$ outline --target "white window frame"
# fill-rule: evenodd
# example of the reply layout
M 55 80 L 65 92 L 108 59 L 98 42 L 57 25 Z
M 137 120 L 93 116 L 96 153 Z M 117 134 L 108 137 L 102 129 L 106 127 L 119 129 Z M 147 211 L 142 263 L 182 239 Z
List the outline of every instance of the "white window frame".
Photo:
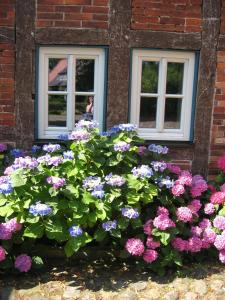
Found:
M 39 52 L 39 57 L 38 100 L 38 139 L 56 139 L 60 134 L 69 133 L 74 129 L 75 119 L 75 107 L 76 95 L 90 95 L 94 96 L 94 118 L 99 124 L 100 131 L 104 130 L 103 129 L 104 96 L 105 78 L 105 49 L 101 48 L 91 47 L 40 47 Z M 48 94 L 57 94 L 57 92 L 48 92 L 48 62 L 49 58 L 68 58 L 67 77 L 67 90 L 64 92 L 58 92 L 61 96 L 62 94 L 67 95 L 67 127 L 56 127 L 48 126 Z M 94 92 L 76 92 L 75 87 L 75 65 L 76 59 L 95 59 L 94 80 Z
M 195 54 L 192 52 L 175 51 L 155 50 L 148 50 L 134 49 L 132 57 L 132 66 L 131 89 L 131 99 L 130 122 L 138 125 L 139 123 L 141 90 L 142 70 L 142 61 L 160 61 L 159 70 L 158 93 L 152 93 L 148 94 L 144 93 L 146 96 L 157 97 L 156 128 L 138 128 L 139 136 L 147 140 L 151 139 L 154 140 L 189 141 L 191 134 L 191 122 L 193 95 L 194 78 L 195 58 Z M 166 93 L 167 62 L 180 62 L 184 63 L 183 89 L 182 98 L 182 103 L 180 125 L 181 123 L 180 129 L 164 129 L 164 124 L 165 102 L 166 97 L 173 98 L 180 98 L 180 96 L 167 94 Z

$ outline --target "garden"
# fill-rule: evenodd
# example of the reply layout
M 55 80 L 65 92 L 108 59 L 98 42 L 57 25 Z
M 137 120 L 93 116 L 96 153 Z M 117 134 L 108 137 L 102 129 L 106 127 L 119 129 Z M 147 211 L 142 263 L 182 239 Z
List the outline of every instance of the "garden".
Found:
M 0 144 L 1 160 L 4 166 L 0 179 L 0 270 L 12 269 L 16 272 L 26 272 L 42 266 L 46 261 L 46 256 L 54 249 L 62 254 L 62 258 L 74 257 L 82 251 L 102 255 L 103 251 L 116 259 L 136 264 L 145 270 L 150 270 L 162 275 L 169 269 L 181 269 L 186 263 L 207 261 L 209 257 L 225 264 L 225 155 L 218 160 L 218 175 L 214 181 L 208 182 L 200 175 L 192 175 L 189 171 L 181 170 L 179 166 L 169 163 L 169 149 L 165 146 L 153 144 L 147 145 L 138 137 L 135 126 L 131 124 L 121 124 L 100 135 L 97 122 L 81 120 L 71 134 L 59 136 L 58 143 L 33 146 L 29 152 L 16 149 L 7 150 L 7 145 Z

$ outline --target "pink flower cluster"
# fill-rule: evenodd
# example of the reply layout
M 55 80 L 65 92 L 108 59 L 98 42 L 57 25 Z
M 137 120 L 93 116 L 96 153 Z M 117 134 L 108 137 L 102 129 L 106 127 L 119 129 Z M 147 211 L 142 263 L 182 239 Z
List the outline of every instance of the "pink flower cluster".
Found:
M 171 164 L 172 163 L 167 163 L 167 169 L 172 173 L 177 174 L 175 175 L 180 175 L 181 171 L 181 168 L 179 166 Z
M 174 222 L 170 219 L 169 215 L 169 211 L 165 208 L 163 207 L 159 207 L 157 212 L 157 216 L 153 221 L 153 225 L 157 228 L 161 230 L 165 230 L 169 228 L 174 227 L 176 226 Z
M 128 239 L 125 246 L 126 250 L 132 255 L 137 256 L 141 256 L 144 252 L 145 248 L 143 243 L 140 239 L 132 238 L 130 239 Z
M 20 254 L 22 255 L 17 256 L 15 262 L 15 268 L 19 270 L 21 272 L 28 272 L 30 269 L 32 265 L 32 261 L 31 257 L 25 254 Z
M 187 207 L 179 207 L 176 212 L 177 218 L 178 220 L 186 223 L 187 222 L 191 222 L 192 220 L 192 211 Z
M 0 226 L 0 240 L 10 240 L 12 238 L 12 234 L 17 231 L 20 231 L 22 227 L 22 224 L 18 223 L 16 219 L 17 218 L 13 218 L 5 223 L 1 223 Z
M 210 202 L 214 204 L 223 204 L 225 200 L 225 193 L 223 192 L 216 192 L 212 194 L 210 198 Z
M 203 178 L 203 177 L 199 175 L 194 175 L 192 179 L 192 183 L 191 187 L 190 192 L 193 198 L 196 197 L 198 197 L 202 195 L 202 193 L 206 191 L 208 187 L 207 183 Z
M 57 189 L 61 187 L 66 183 L 64 178 L 60 178 L 55 176 L 51 176 L 47 178 L 47 182 L 50 184 L 52 184 L 54 189 Z
M 0 262 L 5 260 L 6 256 L 5 250 L 1 245 L 0 247 Z

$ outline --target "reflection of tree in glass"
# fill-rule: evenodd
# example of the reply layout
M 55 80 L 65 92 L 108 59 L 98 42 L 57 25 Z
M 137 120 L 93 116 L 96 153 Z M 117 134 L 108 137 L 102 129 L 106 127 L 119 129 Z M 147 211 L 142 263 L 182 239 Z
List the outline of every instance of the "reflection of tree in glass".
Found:
M 77 59 L 76 62 L 76 91 L 93 91 L 94 89 L 94 62 L 96 62 L 92 59 Z
M 168 94 L 182 94 L 183 78 L 184 64 L 182 63 L 168 63 L 167 74 L 167 89 L 166 89 Z
M 159 62 L 157 62 L 143 61 L 142 66 L 142 73 L 141 92 L 144 93 L 157 93 L 158 87 L 158 74 Z
M 64 114 L 65 114 L 66 106 L 66 96 L 58 95 L 52 95 L 50 96 L 49 97 L 49 114 L 59 115 Z

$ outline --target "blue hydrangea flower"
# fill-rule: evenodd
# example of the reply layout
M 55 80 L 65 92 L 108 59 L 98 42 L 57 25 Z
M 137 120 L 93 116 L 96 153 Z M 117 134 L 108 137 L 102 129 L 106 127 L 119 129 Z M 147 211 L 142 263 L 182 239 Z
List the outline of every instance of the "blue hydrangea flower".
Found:
M 23 156 L 24 156 L 24 152 L 22 150 L 18 149 L 12 149 L 10 152 L 10 154 L 16 158 Z
M 59 136 L 58 134 L 58 139 L 64 141 L 70 140 L 69 139 L 69 138 L 68 134 L 60 134 Z
M 40 203 L 41 202 L 36 202 L 36 204 L 30 206 L 29 211 L 32 215 L 37 216 L 39 215 L 42 216 L 50 215 L 52 212 L 52 208 L 46 204 Z
M 126 132 L 132 131 L 136 131 L 137 127 L 137 126 L 133 124 L 128 123 L 126 124 L 119 124 L 118 127 L 121 131 L 128 131 Z
M 111 186 L 119 186 L 119 187 L 125 184 L 126 180 L 122 177 L 118 175 L 114 175 L 111 173 L 105 177 L 106 183 Z
M 1 176 L 0 179 L 0 193 L 3 194 L 10 194 L 13 190 L 13 189 L 10 177 L 8 176 Z
M 101 182 L 101 178 L 99 177 L 94 176 L 90 176 L 86 178 L 83 181 L 83 187 L 89 191 L 93 191 L 94 189 L 94 191 L 98 190 L 99 191 L 103 189 L 103 183 Z
M 121 141 L 117 142 L 114 146 L 114 150 L 120 152 L 125 152 L 129 150 L 130 148 L 130 144 L 123 141 Z
M 103 190 L 95 190 L 91 192 L 91 195 L 99 199 L 102 199 L 104 197 L 104 193 L 105 194 Z
M 149 166 L 145 165 L 141 165 L 140 167 L 135 167 L 130 171 L 132 172 L 134 176 L 141 178 L 149 178 L 153 175 L 153 171 Z
M 113 229 L 116 229 L 117 227 L 117 221 L 115 220 L 113 221 L 109 221 L 102 223 L 102 227 L 105 231 L 109 231 Z
M 72 159 L 74 159 L 74 155 L 73 151 L 65 151 L 64 153 L 63 151 L 63 155 L 64 159 L 74 160 Z
M 83 230 L 78 226 L 74 226 L 70 227 L 68 231 L 69 231 L 70 236 L 75 237 L 81 236 L 83 234 Z
M 167 168 L 167 164 L 163 161 L 152 161 L 151 166 L 153 167 L 154 171 L 158 171 L 157 172 L 159 171 L 162 172 Z
M 168 147 L 164 146 L 164 147 L 160 145 L 159 145 L 152 144 L 148 146 L 148 150 L 155 153 L 162 154 L 167 154 L 169 150 Z
M 40 151 L 41 150 L 41 146 L 35 145 L 33 145 L 31 150 L 33 154 L 34 154 Z
M 80 120 L 75 126 L 77 127 L 75 128 L 84 129 L 82 128 L 87 129 L 91 129 L 98 128 L 99 125 L 98 122 L 94 121 L 86 120 Z
M 123 216 L 124 216 L 130 219 L 135 219 L 139 217 L 139 213 L 137 209 L 129 208 L 122 208 L 121 211 Z
M 168 175 L 166 178 L 163 178 L 159 179 L 158 183 L 159 187 L 163 188 L 161 187 L 166 186 L 166 188 L 171 189 L 174 185 L 174 181 L 172 180 L 171 179 Z
M 52 153 L 60 150 L 61 148 L 62 147 L 58 144 L 47 144 L 49 145 L 44 145 L 43 148 L 44 151 Z

